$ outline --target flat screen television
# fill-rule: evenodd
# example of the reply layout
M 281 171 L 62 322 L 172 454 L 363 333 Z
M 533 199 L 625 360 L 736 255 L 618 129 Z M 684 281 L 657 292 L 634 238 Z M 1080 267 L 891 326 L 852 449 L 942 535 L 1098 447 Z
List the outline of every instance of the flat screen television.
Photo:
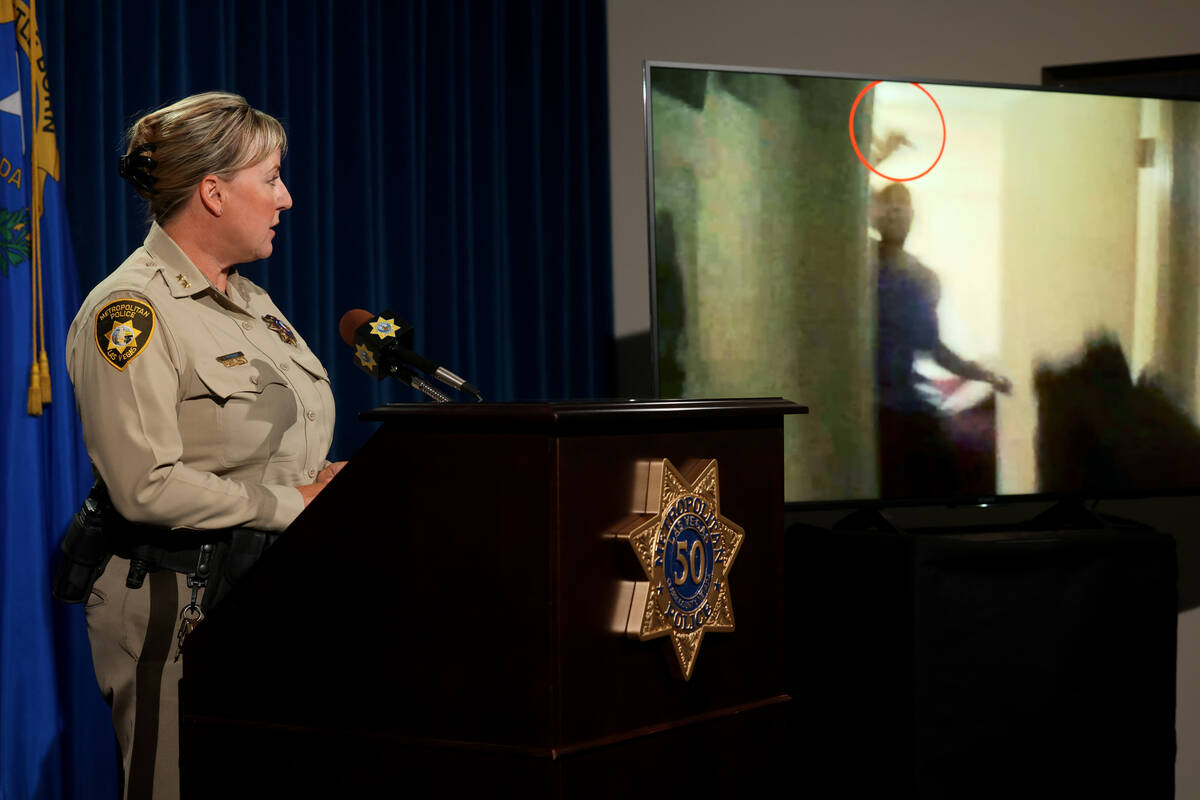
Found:
M 789 418 L 785 426 L 785 498 L 792 503 L 976 503 L 1002 498 L 1135 496 L 1200 491 L 1200 437 L 1196 427 L 1200 377 L 1200 102 L 1164 97 L 1094 94 L 1010 86 L 897 80 L 648 62 L 645 77 L 651 230 L 651 286 L 655 381 L 660 397 L 784 396 L 810 407 L 810 415 Z

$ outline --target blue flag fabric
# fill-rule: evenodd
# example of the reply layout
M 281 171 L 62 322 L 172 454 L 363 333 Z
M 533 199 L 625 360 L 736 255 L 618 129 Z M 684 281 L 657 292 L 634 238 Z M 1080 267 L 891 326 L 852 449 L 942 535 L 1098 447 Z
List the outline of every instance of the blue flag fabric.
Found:
M 50 596 L 51 567 L 59 540 L 92 481 L 65 364 L 65 336 L 80 299 L 61 189 L 53 109 L 35 17 L 22 0 L 0 0 L 0 323 L 6 355 L 0 361 L 0 617 L 0 800 L 115 796 L 117 779 L 111 723 L 93 676 L 81 606 L 65 607 Z M 38 365 L 45 352 L 45 373 Z

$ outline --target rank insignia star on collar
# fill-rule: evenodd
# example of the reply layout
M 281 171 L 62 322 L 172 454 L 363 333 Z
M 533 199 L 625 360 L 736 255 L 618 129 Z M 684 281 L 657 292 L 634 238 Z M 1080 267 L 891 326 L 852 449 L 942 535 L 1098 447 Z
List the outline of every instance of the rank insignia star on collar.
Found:
M 734 625 L 728 575 L 745 535 L 743 529 L 721 515 L 717 461 L 713 459 L 685 464 L 683 473 L 665 458 L 650 461 L 646 489 L 645 513 L 630 521 L 616 536 L 629 541 L 649 582 L 643 608 L 632 607 L 626 633 L 643 641 L 669 636 L 684 680 L 690 680 L 703 636 L 710 632 L 732 632 Z
M 176 279 L 181 285 L 185 289 L 190 289 L 190 283 L 181 273 L 177 274 Z

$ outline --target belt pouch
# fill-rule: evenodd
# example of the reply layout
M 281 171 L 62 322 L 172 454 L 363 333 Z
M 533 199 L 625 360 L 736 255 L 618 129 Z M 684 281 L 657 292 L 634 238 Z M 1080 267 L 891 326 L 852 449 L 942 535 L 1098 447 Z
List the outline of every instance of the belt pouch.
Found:
M 206 612 L 222 600 L 237 583 L 241 581 L 253 565 L 276 539 L 278 534 L 247 528 L 234 528 L 227 542 L 218 543 L 214 556 L 214 564 L 210 581 L 201 603 L 202 609 Z

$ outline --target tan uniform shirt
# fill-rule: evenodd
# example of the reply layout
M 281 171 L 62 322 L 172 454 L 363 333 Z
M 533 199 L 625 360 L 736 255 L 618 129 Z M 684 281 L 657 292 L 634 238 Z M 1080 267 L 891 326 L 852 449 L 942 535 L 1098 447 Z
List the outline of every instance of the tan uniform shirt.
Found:
M 334 401 L 325 369 L 263 289 L 231 270 L 227 295 L 220 293 L 161 228 L 154 223 L 143 245 L 89 294 L 71 326 L 67 340 L 67 362 L 93 468 L 103 480 L 119 513 L 132 521 L 163 526 L 202 529 L 242 526 L 271 530 L 285 529 L 303 508 L 303 499 L 294 486 L 311 483 L 326 463 L 334 426 Z

